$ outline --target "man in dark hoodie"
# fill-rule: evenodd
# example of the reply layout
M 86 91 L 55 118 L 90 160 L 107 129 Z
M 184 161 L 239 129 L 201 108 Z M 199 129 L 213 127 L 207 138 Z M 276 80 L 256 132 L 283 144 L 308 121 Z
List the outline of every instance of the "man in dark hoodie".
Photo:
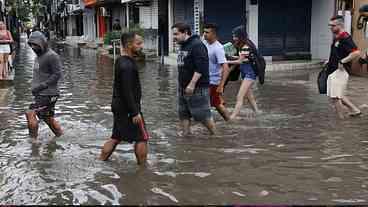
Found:
M 180 45 L 180 49 L 178 52 L 178 57 L 177 61 L 178 67 L 178 105 L 179 117 L 183 130 L 183 136 L 190 134 L 191 117 L 193 117 L 195 121 L 201 122 L 208 129 L 211 134 L 215 134 L 215 124 L 212 118 L 210 107 L 209 84 L 209 62 L 207 49 L 200 39 L 199 35 L 192 35 L 190 26 L 184 23 L 177 23 L 172 27 L 174 40 L 176 42 Z
M 38 121 L 37 117 L 45 122 L 57 137 L 61 136 L 63 132 L 59 124 L 54 118 L 55 112 L 55 105 L 58 99 L 59 95 L 58 83 L 62 76 L 62 64 L 59 55 L 49 48 L 46 37 L 40 31 L 34 31 L 30 37 L 28 43 L 37 56 L 34 63 L 32 84 L 31 88 L 34 99 L 34 103 L 31 104 L 26 114 L 30 136 L 35 139 L 38 137 Z
M 147 158 L 147 143 L 149 136 L 146 130 L 141 110 L 141 86 L 138 72 L 138 68 L 134 59 L 143 48 L 143 38 L 134 32 L 130 32 L 128 33 L 123 33 L 121 37 L 121 55 L 116 61 L 114 73 L 113 96 L 111 106 L 114 118 L 112 135 L 104 145 L 99 159 L 104 161 L 108 160 L 118 144 L 122 141 L 126 141 L 130 143 L 135 142 L 134 149 L 138 165 L 144 165 Z

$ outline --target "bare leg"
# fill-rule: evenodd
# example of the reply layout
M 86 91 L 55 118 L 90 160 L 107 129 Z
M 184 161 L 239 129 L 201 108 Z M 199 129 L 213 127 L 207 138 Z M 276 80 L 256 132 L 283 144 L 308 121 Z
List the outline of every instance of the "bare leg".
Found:
M 2 60 L 3 64 L 3 68 L 4 78 L 7 78 L 8 76 L 8 69 L 7 65 L 8 61 L 7 56 L 6 54 L 3 54 L 3 62 Z
M 37 116 L 35 111 L 27 111 L 26 113 L 26 117 L 28 125 L 29 133 L 30 137 L 34 139 L 37 139 L 38 135 L 38 121 Z
M 5 79 L 5 73 L 4 68 L 5 68 L 3 60 L 3 54 L 0 54 L 0 79 Z
M 216 129 L 215 124 L 212 118 L 210 119 L 209 119 L 205 121 L 202 123 L 209 131 L 211 135 L 215 135 L 216 133 Z
M 258 107 L 253 93 L 253 90 L 251 88 L 248 90 L 247 97 L 247 98 L 252 108 L 255 113 L 258 113 L 259 109 L 258 111 Z
M 240 87 L 237 97 L 237 100 L 235 108 L 230 118 L 232 120 L 236 118 L 240 112 L 241 108 L 242 107 L 244 102 L 244 98 L 248 92 L 252 85 L 254 81 L 244 80 L 243 80 Z
M 344 97 L 341 98 L 342 104 L 343 104 L 349 108 L 350 112 L 355 113 L 353 114 L 358 113 L 360 113 L 361 112 L 359 108 L 352 103 L 348 98 L 344 96 Z
M 217 105 L 216 109 L 224 119 L 225 121 L 229 121 L 230 119 L 230 114 L 229 112 L 223 104 L 222 104 L 218 106 Z
M 53 132 L 57 138 L 58 137 L 59 137 L 63 135 L 63 131 L 60 125 L 54 118 L 55 117 L 50 117 L 45 120 L 46 123 Z
M 187 136 L 187 135 L 191 134 L 190 125 L 191 127 L 191 121 L 187 119 L 183 119 L 185 120 L 181 120 L 181 125 L 183 133 L 183 136 Z
M 148 149 L 147 142 L 138 142 L 137 144 L 136 142 L 134 146 L 135 154 L 137 161 L 138 165 L 144 165 L 146 163 L 147 159 Z
M 341 99 L 335 98 L 333 98 L 332 101 L 333 103 L 338 116 L 341 119 L 345 119 L 345 117 L 343 111 L 343 107 Z
M 100 155 L 99 160 L 106 161 L 107 161 L 114 151 L 116 147 L 116 146 L 121 142 L 115 139 L 111 139 L 106 142 L 105 143 L 103 147 Z

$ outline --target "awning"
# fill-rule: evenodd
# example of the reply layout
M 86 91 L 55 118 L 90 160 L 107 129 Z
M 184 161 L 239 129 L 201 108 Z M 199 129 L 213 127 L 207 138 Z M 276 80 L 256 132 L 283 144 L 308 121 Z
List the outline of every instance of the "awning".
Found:
M 97 2 L 97 0 L 84 0 L 84 3 L 86 7 L 90 7 L 95 5 Z

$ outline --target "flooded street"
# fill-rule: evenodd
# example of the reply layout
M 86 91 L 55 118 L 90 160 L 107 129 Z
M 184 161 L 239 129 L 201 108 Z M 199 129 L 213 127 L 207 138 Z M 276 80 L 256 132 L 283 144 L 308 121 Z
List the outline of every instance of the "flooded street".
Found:
M 30 88 L 34 55 L 29 47 L 22 43 L 16 59 L 16 74 L 13 84 L 0 87 L 0 204 L 91 204 L 156 205 L 230 204 L 302 204 L 307 205 L 328 204 L 332 205 L 353 204 L 368 204 L 368 115 L 339 122 L 327 99 L 317 93 L 316 80 L 318 71 L 290 71 L 269 73 L 264 86 L 255 85 L 255 95 L 262 113 L 254 117 L 248 104 L 243 108 L 240 118 L 231 124 L 225 123 L 217 112 L 213 112 L 219 132 L 217 136 L 212 137 L 198 124 L 193 127 L 194 137 L 179 137 L 177 133 L 178 121 L 176 107 L 176 68 L 171 66 L 163 67 L 153 62 L 147 62 L 140 72 L 143 91 L 143 113 L 152 136 L 147 168 L 141 168 L 136 165 L 133 144 L 120 144 L 108 163 L 96 160 L 103 144 L 111 134 L 113 119 L 110 109 L 113 75 L 111 59 L 97 56 L 94 50 L 73 48 L 65 46 L 54 46 L 55 51 L 61 55 L 64 65 L 64 79 L 61 84 L 61 97 L 56 106 L 57 118 L 65 130 L 65 136 L 55 139 L 44 122 L 40 126 L 39 143 L 31 143 L 24 114 L 32 99 Z M 353 101 L 361 96 L 368 97 L 367 78 L 355 78 L 351 87 L 358 88 L 351 93 Z M 227 105 L 232 112 L 239 83 L 230 83 L 226 89 Z M 359 106 L 367 105 L 366 98 L 356 100 Z M 363 112 L 367 114 L 368 110 L 363 107 Z

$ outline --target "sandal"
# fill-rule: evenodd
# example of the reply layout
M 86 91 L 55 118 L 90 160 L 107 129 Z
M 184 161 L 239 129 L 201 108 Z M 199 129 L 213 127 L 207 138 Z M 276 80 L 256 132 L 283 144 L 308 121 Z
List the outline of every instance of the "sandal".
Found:
M 349 113 L 349 116 L 353 117 L 357 117 L 363 114 L 362 113 L 360 110 L 359 112 Z

